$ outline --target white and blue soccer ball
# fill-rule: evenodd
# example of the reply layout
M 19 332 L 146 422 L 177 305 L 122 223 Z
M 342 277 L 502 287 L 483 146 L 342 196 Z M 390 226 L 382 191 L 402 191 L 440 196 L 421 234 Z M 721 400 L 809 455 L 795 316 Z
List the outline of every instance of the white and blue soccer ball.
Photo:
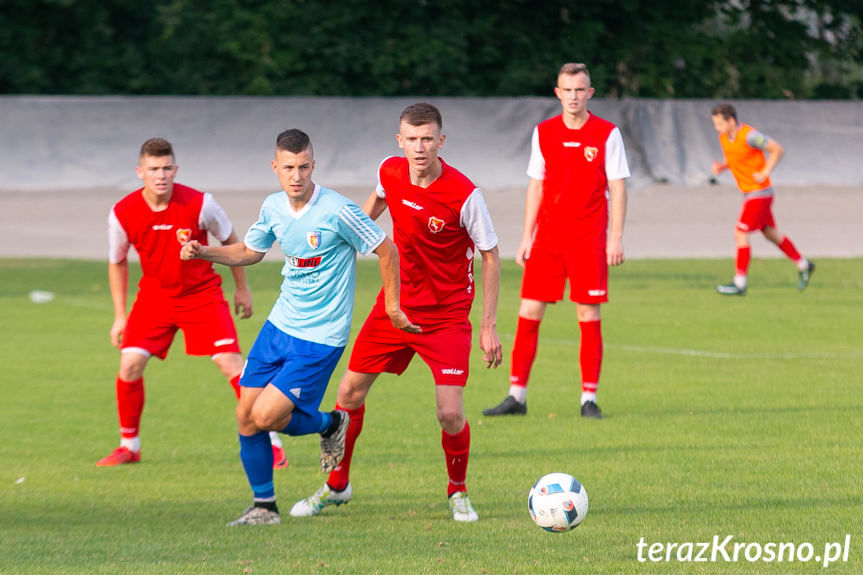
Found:
M 580 524 L 584 519 L 588 510 L 588 497 L 585 489 L 581 483 L 569 474 L 557 472 L 545 475 L 536 482 L 531 489 L 528 496 L 528 505 L 530 514 L 536 525 L 549 532 L 564 532 L 572 530 Z

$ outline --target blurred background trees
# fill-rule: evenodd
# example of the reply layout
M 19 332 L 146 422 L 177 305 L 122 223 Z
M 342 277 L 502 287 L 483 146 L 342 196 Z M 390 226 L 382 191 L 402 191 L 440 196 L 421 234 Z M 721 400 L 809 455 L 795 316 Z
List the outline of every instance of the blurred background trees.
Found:
M 557 68 L 565 61 L 582 61 L 589 65 L 598 96 L 668 98 L 863 98 L 863 2 L 859 0 L 666 0 L 655 2 L 631 0 L 342 0 L 155 0 L 144 3 L 122 0 L 0 0 L 0 94 L 87 94 L 422 96 L 550 96 Z

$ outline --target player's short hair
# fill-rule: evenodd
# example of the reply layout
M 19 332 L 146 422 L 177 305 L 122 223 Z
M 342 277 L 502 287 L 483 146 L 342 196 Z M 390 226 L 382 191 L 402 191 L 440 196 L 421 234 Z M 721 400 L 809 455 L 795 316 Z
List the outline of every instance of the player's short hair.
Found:
M 732 119 L 737 123 L 737 114 L 736 110 L 733 105 L 727 103 L 723 103 L 716 106 L 712 109 L 712 116 L 722 116 L 725 120 Z
M 276 139 L 276 149 L 293 153 L 298 154 L 311 147 L 311 141 L 309 136 L 304 132 L 298 129 L 288 129 L 279 134 Z
M 403 122 L 415 127 L 433 123 L 442 129 L 442 117 L 438 108 L 431 104 L 427 103 L 419 103 L 411 105 L 404 109 L 400 116 L 400 123 Z
M 151 138 L 143 143 L 140 150 L 139 159 L 145 156 L 156 157 L 163 157 L 168 156 L 175 157 L 171 143 L 162 138 Z
M 564 64 L 559 70 L 558 74 L 558 78 L 562 75 L 576 75 L 582 73 L 586 75 L 589 82 L 590 78 L 590 74 L 587 67 L 584 63 L 574 63 L 570 62 Z

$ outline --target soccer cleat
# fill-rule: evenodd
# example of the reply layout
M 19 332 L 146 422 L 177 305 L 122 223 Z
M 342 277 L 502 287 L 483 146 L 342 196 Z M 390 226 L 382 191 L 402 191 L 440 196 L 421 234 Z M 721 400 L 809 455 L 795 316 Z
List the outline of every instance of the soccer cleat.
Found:
M 273 469 L 280 469 L 288 467 L 289 461 L 282 447 L 279 447 L 274 445 L 272 446 L 273 456 Z
M 253 504 L 248 507 L 238 519 L 227 523 L 227 526 L 254 525 L 276 525 L 281 523 L 280 516 L 278 512 L 261 507 L 257 507 Z
M 478 515 L 472 506 L 466 492 L 459 491 L 452 494 L 449 498 L 449 506 L 454 520 L 461 522 L 474 522 L 478 520 Z
M 486 409 L 482 411 L 483 415 L 489 416 L 506 415 L 525 415 L 527 411 L 526 403 L 519 403 L 512 395 L 508 395 L 500 404 L 495 407 Z
M 140 451 L 134 452 L 126 447 L 122 446 L 112 452 L 110 455 L 103 458 L 96 463 L 97 466 L 112 466 L 135 463 L 139 462 L 141 457 Z
M 593 401 L 587 401 L 581 405 L 581 416 L 591 418 L 602 419 L 601 411 L 597 404 Z
M 349 482 L 343 491 L 334 491 L 326 482 L 324 485 L 311 496 L 295 503 L 290 511 L 290 515 L 294 517 L 309 517 L 318 515 L 324 507 L 331 505 L 338 506 L 349 502 L 352 496 L 352 488 Z
M 798 291 L 803 291 L 807 287 L 811 277 L 811 275 L 814 271 L 816 267 L 814 263 L 810 261 L 808 265 L 806 270 L 799 271 Z
M 350 416 L 345 410 L 336 410 L 332 414 L 340 416 L 337 428 L 329 437 L 321 436 L 320 444 L 321 448 L 320 460 L 322 472 L 328 473 L 334 470 L 341 461 L 344 455 L 346 434 L 350 421 Z
M 726 295 L 733 295 L 744 296 L 746 293 L 746 288 L 740 288 L 733 283 L 729 284 L 724 284 L 716 286 L 716 290 L 719 294 Z

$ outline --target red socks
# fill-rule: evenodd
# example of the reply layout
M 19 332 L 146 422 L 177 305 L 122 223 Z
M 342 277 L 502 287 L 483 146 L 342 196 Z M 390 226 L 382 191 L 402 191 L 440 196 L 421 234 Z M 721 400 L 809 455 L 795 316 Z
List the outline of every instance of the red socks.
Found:
M 466 491 L 466 475 L 468 463 L 470 443 L 470 427 L 466 421 L 464 428 L 456 434 L 451 435 L 442 430 L 441 437 L 441 443 L 444 451 L 449 479 L 447 494 L 449 496 L 458 491 Z
M 518 316 L 516 334 L 512 350 L 511 361 L 510 383 L 514 385 L 527 386 L 530 373 L 537 351 L 539 328 L 541 321 L 529 319 Z
M 580 362 L 582 377 L 582 391 L 592 393 L 596 393 L 598 383 L 600 374 L 603 354 L 603 344 L 601 332 L 601 320 L 592 321 L 579 322 L 581 333 L 580 356 Z
M 230 379 L 229 382 L 238 400 L 240 399 L 241 389 L 239 384 L 240 378 L 240 374 L 237 375 Z
M 778 246 L 783 253 L 789 258 L 796 263 L 802 258 L 801 254 L 799 253 L 794 245 L 786 235 Z
M 350 424 L 346 432 L 344 457 L 340 463 L 330 474 L 328 478 L 327 483 L 331 488 L 337 491 L 341 491 L 345 489 L 349 482 L 349 474 L 352 455 L 356 441 L 362 430 L 365 410 L 364 404 L 358 408 L 353 410 L 346 410 L 350 418 Z M 335 409 L 345 409 L 336 403 Z
M 141 416 L 144 405 L 144 382 L 143 378 L 130 382 L 122 380 L 118 375 L 116 382 L 116 389 L 121 436 L 124 438 L 133 438 L 138 436 Z
M 737 249 L 736 266 L 736 275 L 745 276 L 747 275 L 751 254 L 751 249 L 748 245 L 747 247 L 740 247 Z

